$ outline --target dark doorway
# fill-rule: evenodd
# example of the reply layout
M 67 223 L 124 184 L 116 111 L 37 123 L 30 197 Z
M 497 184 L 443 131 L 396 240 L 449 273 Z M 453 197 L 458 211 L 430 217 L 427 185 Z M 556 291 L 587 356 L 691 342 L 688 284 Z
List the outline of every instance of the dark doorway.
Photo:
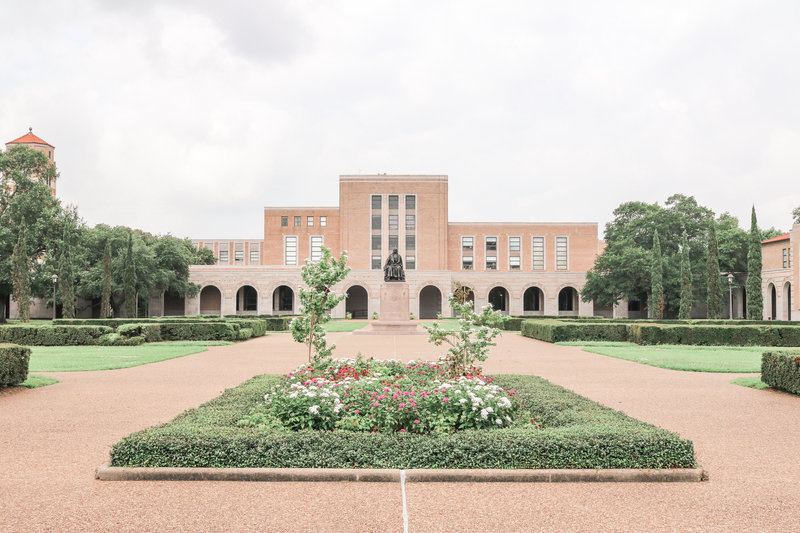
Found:
M 420 292 L 419 299 L 419 319 L 436 319 L 441 312 L 442 308 L 442 297 L 441 292 L 436 286 L 428 285 L 423 288 Z
M 363 286 L 357 285 L 353 285 L 347 291 L 347 296 L 345 306 L 346 313 L 350 313 L 350 316 L 355 319 L 364 319 L 368 318 L 368 292 Z

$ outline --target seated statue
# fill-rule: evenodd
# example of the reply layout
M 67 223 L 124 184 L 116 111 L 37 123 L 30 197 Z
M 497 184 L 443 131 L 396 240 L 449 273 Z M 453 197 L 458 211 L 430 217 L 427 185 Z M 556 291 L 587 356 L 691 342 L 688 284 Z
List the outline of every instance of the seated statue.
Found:
M 388 257 L 384 266 L 384 281 L 398 281 L 405 282 L 405 276 L 402 259 L 397 250 L 396 247 Z

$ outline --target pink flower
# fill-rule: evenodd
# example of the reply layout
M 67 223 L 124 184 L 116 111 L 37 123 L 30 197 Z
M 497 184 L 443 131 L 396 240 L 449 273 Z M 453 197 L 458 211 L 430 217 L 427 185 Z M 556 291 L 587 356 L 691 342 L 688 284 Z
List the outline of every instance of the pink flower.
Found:
M 354 412 L 357 414 L 361 413 L 360 412 L 360 410 L 356 409 Z
M 418 420 L 414 420 L 415 425 L 416 424 L 418 424 L 421 422 Z
M 399 431 L 404 432 L 406 431 L 404 428 Z
M 447 397 L 445 397 L 441 400 L 446 403 L 447 402 L 449 401 L 449 398 Z

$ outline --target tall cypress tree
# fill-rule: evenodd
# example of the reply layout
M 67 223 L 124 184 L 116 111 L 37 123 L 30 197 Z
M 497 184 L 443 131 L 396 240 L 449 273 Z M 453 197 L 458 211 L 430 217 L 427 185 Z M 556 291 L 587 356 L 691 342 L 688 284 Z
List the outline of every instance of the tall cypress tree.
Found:
M 130 318 L 136 317 L 137 313 L 136 290 L 136 276 L 132 248 L 132 233 L 129 233 L 129 239 L 123 274 L 123 289 L 125 304 L 126 316 Z
M 748 275 L 746 285 L 747 309 L 747 320 L 763 320 L 763 300 L 761 272 L 762 268 L 761 237 L 760 229 L 758 229 L 755 210 L 753 205 L 751 217 L 751 223 L 747 261 Z
M 654 233 L 653 242 L 653 246 L 651 252 L 651 284 L 650 307 L 650 317 L 656 319 L 662 319 L 664 310 L 663 272 L 663 264 L 660 243 L 657 228 Z
M 720 277 L 719 254 L 718 244 L 715 227 L 716 223 L 713 217 L 711 217 L 708 233 L 707 283 L 707 318 L 712 319 L 719 319 L 722 315 L 722 307 L 723 291 Z
M 692 276 L 687 233 L 685 230 L 682 237 L 680 269 L 681 277 L 679 319 L 689 319 L 691 315 L 691 310 L 693 301 L 692 286 Z
M 63 318 L 74 318 L 75 314 L 75 291 L 74 268 L 71 252 L 72 240 L 72 232 L 70 226 L 65 224 L 58 264 L 59 270 L 60 293 L 62 304 L 62 314 Z
M 23 220 L 19 227 L 18 239 L 12 254 L 12 268 L 13 296 L 18 304 L 18 317 L 21 322 L 27 322 L 30 318 L 31 292 L 30 281 L 30 264 L 27 249 L 25 230 L 25 221 Z
M 105 246 L 102 264 L 103 267 L 102 278 L 101 300 L 100 313 L 101 318 L 110 318 L 112 283 L 112 261 L 109 241 L 107 239 Z

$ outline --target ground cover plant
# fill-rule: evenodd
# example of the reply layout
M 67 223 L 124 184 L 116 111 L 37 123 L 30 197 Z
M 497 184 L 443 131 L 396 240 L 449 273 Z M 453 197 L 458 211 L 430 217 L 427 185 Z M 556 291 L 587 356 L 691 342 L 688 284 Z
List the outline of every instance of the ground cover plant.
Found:
M 762 381 L 759 377 L 742 377 L 734 379 L 730 383 L 742 386 L 759 390 L 769 389 L 771 387 Z
M 51 377 L 33 374 L 29 374 L 24 382 L 19 384 L 20 387 L 33 388 L 37 388 L 46 386 L 54 384 L 59 382 L 59 380 Z
M 114 445 L 111 454 L 111 466 L 357 468 L 672 468 L 696 466 L 692 443 L 674 434 L 628 417 L 535 376 L 497 376 L 490 382 L 506 391 L 513 391 L 513 424 L 499 426 L 487 412 L 487 428 L 438 429 L 438 422 L 431 423 L 425 431 L 381 431 L 370 428 L 355 431 L 345 426 L 328 429 L 293 429 L 278 421 L 277 415 L 263 414 L 265 406 L 264 392 L 283 385 L 279 376 L 257 376 L 200 407 L 186 412 L 169 423 L 130 435 Z M 480 410 L 472 411 L 473 403 L 463 391 L 457 405 L 465 406 L 483 422 Z M 395 427 L 419 426 L 402 407 L 402 421 L 394 421 Z M 357 365 L 342 365 L 335 371 L 351 375 L 360 371 Z M 448 417 L 447 411 L 434 410 L 432 420 Z M 312 416 L 311 406 L 319 405 L 318 414 L 325 412 L 321 402 L 303 407 Z M 445 396 L 440 393 L 434 397 L 442 406 Z
M 563 344 L 583 345 L 584 351 L 672 370 L 708 372 L 723 372 L 740 373 L 761 371 L 761 355 L 769 347 L 709 346 L 668 345 L 642 346 L 631 343 L 619 343 L 583 342 L 577 341 Z
M 226 345 L 232 343 L 224 341 L 183 341 L 154 343 L 135 346 L 31 346 L 30 372 L 86 371 L 127 368 L 161 361 L 207 351 L 208 346 Z

